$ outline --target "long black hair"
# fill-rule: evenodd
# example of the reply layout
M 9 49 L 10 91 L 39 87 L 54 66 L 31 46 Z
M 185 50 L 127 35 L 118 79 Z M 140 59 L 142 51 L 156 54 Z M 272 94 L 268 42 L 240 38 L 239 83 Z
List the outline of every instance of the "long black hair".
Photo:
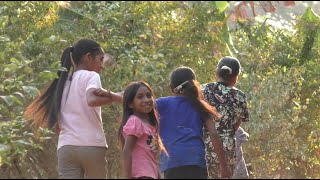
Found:
M 34 119 L 34 128 L 37 129 L 40 127 L 47 127 L 51 130 L 57 124 L 61 106 L 61 101 L 65 84 L 68 78 L 69 74 L 71 74 L 69 80 L 72 81 L 72 75 L 75 69 L 81 62 L 85 54 L 90 53 L 94 57 L 102 51 L 100 45 L 95 41 L 91 39 L 81 39 L 74 45 L 65 49 L 61 57 L 61 66 L 66 68 L 68 71 L 57 71 L 58 77 L 59 78 L 55 78 L 51 84 L 44 89 L 43 93 L 36 97 L 36 99 L 26 108 L 25 115 L 26 119 Z
M 220 116 L 215 108 L 206 102 L 203 98 L 201 90 L 200 85 L 196 79 L 196 76 L 193 70 L 189 67 L 183 66 L 181 66 L 177 68 L 171 73 L 171 76 L 170 85 L 173 92 L 179 94 L 186 96 L 190 101 L 193 106 L 199 111 L 201 118 L 204 121 L 208 119 L 212 119 L 214 114 L 216 118 L 220 118 Z
M 148 88 L 151 93 L 153 99 L 155 99 L 155 96 L 153 91 L 149 84 L 143 81 L 134 81 L 136 82 L 132 82 L 125 88 L 123 98 L 123 108 L 122 119 L 118 132 L 118 138 L 120 142 L 120 146 L 122 150 L 123 149 L 125 141 L 124 137 L 123 136 L 123 128 L 126 124 L 130 116 L 134 113 L 132 108 L 130 108 L 130 105 L 133 101 L 136 95 L 139 88 L 144 86 Z M 155 133 L 157 140 L 159 146 L 162 151 L 166 152 L 161 139 L 158 132 L 159 126 L 159 116 L 154 104 L 152 110 L 148 113 L 150 120 L 151 125 L 155 128 L 156 132 Z

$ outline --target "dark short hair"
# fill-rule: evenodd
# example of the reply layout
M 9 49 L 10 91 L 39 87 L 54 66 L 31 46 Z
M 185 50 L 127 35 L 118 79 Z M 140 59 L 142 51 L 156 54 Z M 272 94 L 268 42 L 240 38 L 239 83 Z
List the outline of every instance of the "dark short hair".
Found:
M 240 63 L 238 59 L 234 57 L 227 56 L 222 58 L 221 58 L 217 66 L 217 70 L 218 76 L 225 80 L 229 80 L 233 77 L 239 75 L 240 71 L 241 71 L 241 67 Z
M 186 81 L 191 81 L 196 79 L 196 76 L 193 70 L 189 67 L 184 66 L 180 66 L 172 71 L 171 76 L 170 85 L 172 89 L 173 89 Z

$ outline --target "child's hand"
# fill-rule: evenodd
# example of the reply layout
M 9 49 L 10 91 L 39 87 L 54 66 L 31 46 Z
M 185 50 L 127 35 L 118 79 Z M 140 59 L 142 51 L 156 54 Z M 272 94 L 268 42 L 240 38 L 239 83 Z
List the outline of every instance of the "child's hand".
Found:
M 111 98 L 112 95 L 111 95 L 110 91 L 107 90 L 102 88 L 98 88 L 94 90 L 93 93 L 98 96 L 109 97 Z

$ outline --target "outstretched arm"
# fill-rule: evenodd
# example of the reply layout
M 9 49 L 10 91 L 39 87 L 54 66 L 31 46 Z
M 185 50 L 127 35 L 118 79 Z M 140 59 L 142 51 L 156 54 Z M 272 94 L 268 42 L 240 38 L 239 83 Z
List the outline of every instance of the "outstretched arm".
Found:
M 219 136 L 214 126 L 214 120 L 210 119 L 206 121 L 205 124 L 207 128 L 208 129 L 212 144 L 213 144 L 215 153 L 217 154 L 220 166 L 220 170 L 221 178 L 230 178 L 232 174 L 230 168 L 228 167 L 226 158 L 225 153 L 223 150 L 223 146 Z
M 90 88 L 92 89 L 88 89 L 86 94 L 87 100 L 88 105 L 92 107 L 106 105 L 106 104 L 110 104 L 114 102 L 122 102 L 122 95 L 120 94 L 105 90 L 106 89 L 100 88 Z
M 122 102 L 123 96 L 124 91 L 123 93 L 123 91 L 119 92 L 114 92 L 107 90 L 103 88 L 98 88 L 94 90 L 93 93 L 98 96 L 109 97 L 111 97 L 113 101 L 118 102 Z
M 123 149 L 122 153 L 121 151 L 121 156 L 122 172 L 123 178 L 130 179 L 132 179 L 132 155 L 133 149 L 138 139 L 136 136 L 130 135 L 126 138 L 125 143 Z

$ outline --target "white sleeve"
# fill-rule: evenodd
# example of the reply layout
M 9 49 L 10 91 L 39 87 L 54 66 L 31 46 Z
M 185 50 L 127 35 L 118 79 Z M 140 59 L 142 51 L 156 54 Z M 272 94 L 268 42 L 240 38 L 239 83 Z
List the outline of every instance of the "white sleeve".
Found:
M 92 73 L 88 79 L 87 84 L 86 91 L 91 88 L 100 88 L 102 87 L 101 83 L 100 76 L 99 74 L 94 72 L 95 73 Z

